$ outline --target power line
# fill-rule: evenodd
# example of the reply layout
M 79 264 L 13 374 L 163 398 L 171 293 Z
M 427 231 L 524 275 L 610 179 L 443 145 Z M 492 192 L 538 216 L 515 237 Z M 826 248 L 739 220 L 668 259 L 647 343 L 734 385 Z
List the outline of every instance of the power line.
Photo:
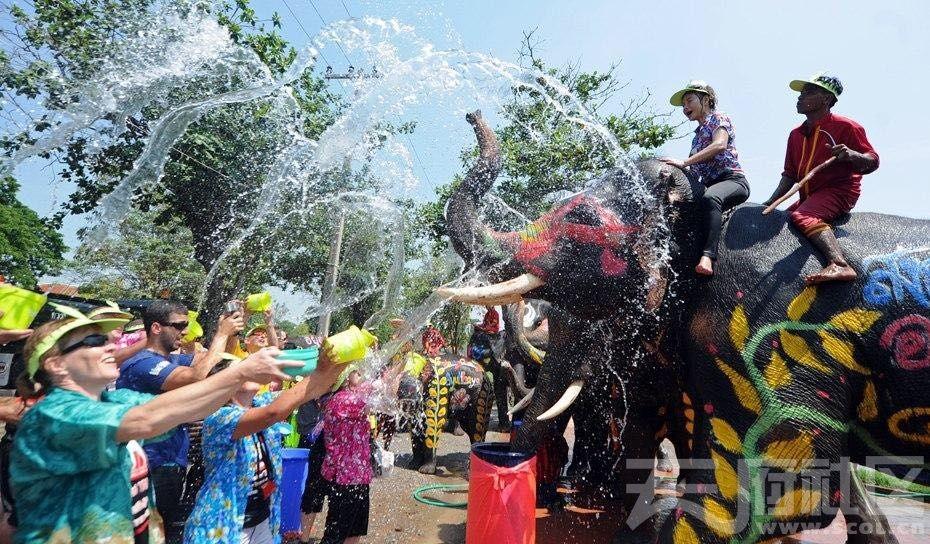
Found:
M 408 133 L 404 135 L 413 153 L 415 158 L 423 173 L 428 185 L 432 186 L 427 169 L 426 169 L 414 144 Z M 349 18 L 353 17 L 349 11 L 344 1 L 340 0 L 340 2 L 344 8 Z M 317 12 L 325 26 L 326 23 L 318 11 Z M 312 0 L 307 1 L 313 5 Z M 316 10 L 315 5 L 314 8 Z
M 323 23 L 324 27 L 328 26 L 327 21 L 323 17 L 320 12 L 315 5 L 312 0 L 307 0 L 320 19 Z M 337 40 L 335 43 L 342 53 L 348 64 L 350 65 L 352 64 L 348 57 L 348 55 Z M 343 5 L 345 9 L 345 5 L 343 4 Z
M 340 0 L 340 1 L 344 8 L 347 14 L 351 19 L 352 17 L 352 16 L 343 0 Z
M 297 16 L 293 10 L 289 5 L 286 0 L 282 0 L 285 6 L 292 16 L 297 24 L 307 37 L 310 43 L 312 43 L 313 39 L 312 37 L 302 24 Z M 326 64 L 331 66 L 331 64 L 325 56 L 321 50 L 318 51 L 320 56 Z M 344 85 L 340 80 L 336 80 L 337 82 L 343 90 L 343 93 L 347 91 Z

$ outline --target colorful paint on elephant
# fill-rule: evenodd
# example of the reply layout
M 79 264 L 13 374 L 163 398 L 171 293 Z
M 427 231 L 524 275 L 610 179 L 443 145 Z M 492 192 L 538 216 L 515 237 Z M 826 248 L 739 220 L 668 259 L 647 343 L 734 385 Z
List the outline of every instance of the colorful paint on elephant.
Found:
M 792 385 L 797 373 L 810 371 L 844 380 L 846 372 L 870 377 L 871 371 L 862 363 L 852 338 L 866 334 L 881 316 L 881 312 L 862 307 L 843 310 L 822 321 L 806 321 L 806 316 L 817 300 L 816 287 L 806 287 L 786 307 L 785 319 L 774 323 L 752 324 L 742 303 L 736 305 L 730 316 L 728 334 L 736 359 L 728 361 L 720 354 L 732 350 L 709 346 L 709 351 L 717 367 L 730 383 L 735 401 L 752 416 L 754 423 L 741 434 L 735 425 L 708 406 L 713 443 L 710 452 L 718 494 L 704 497 L 702 517 L 708 529 L 719 537 L 742 543 L 757 542 L 767 523 L 794 519 L 815 513 L 826 498 L 819 489 L 800 488 L 787 491 L 772 504 L 764 480 L 772 469 L 800 476 L 815 465 L 815 442 L 821 428 L 847 432 L 851 422 L 838 419 L 812 405 L 795 402 L 777 393 Z M 674 529 L 675 544 L 700 543 L 694 527 L 683 517 Z M 859 408 L 860 415 L 875 416 L 874 386 L 866 386 L 866 394 Z M 738 524 L 739 501 L 748 503 L 749 515 Z M 829 400 L 829 392 L 818 390 L 811 392 L 824 400 Z
M 863 298 L 869 304 L 880 307 L 892 304 L 907 304 L 911 300 L 922 308 L 930 308 L 930 259 L 918 260 L 915 255 L 926 253 L 928 249 L 903 250 L 888 254 L 868 258 L 863 261 L 863 267 L 868 271 L 867 280 L 863 287 Z

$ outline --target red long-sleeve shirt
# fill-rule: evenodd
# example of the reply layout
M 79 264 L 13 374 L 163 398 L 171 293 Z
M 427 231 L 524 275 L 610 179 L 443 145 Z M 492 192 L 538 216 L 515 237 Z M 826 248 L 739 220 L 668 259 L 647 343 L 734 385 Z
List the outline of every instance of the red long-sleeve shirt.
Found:
M 791 131 L 788 141 L 783 175 L 799 181 L 810 171 L 832 156 L 831 150 L 833 143 L 824 131 L 830 135 L 837 145 L 842 144 L 855 151 L 873 156 L 876 160 L 875 166 L 867 171 L 859 171 L 849 162 L 837 162 L 823 169 L 810 180 L 801 191 L 803 200 L 810 194 L 820 189 L 829 187 L 847 191 L 856 197 L 860 195 L 860 182 L 862 175 L 870 173 L 878 167 L 879 156 L 868 140 L 863 127 L 851 119 L 831 113 L 811 125 L 806 121 Z

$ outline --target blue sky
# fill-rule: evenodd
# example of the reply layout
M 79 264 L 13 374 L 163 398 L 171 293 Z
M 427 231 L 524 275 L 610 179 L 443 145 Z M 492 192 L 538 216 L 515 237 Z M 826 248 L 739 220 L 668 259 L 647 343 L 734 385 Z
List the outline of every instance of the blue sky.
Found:
M 313 0 L 322 17 L 328 21 L 363 15 L 391 18 L 416 26 L 418 34 L 442 48 L 460 47 L 515 61 L 523 30 L 535 29 L 542 42 L 538 52 L 549 64 L 579 63 L 582 70 L 602 69 L 620 61 L 620 77 L 630 82 L 617 102 L 651 91 L 650 109 L 660 113 L 673 111 L 666 98 L 692 77 L 706 80 L 719 91 L 719 109 L 731 115 L 737 130 L 737 146 L 751 185 L 753 202 L 767 199 L 779 179 L 788 131 L 803 119 L 794 112 L 796 94 L 786 87 L 789 80 L 826 69 L 841 78 L 846 89 L 834 111 L 860 121 L 881 157 L 881 169 L 863 179 L 863 195 L 856 209 L 929 218 L 930 110 L 925 104 L 930 82 L 930 72 L 925 67 L 930 57 L 930 10 L 925 2 L 815 2 L 809 1 L 745 2 L 590 1 L 586 2 L 519 1 L 425 3 L 406 1 Z M 25 166 L 19 174 L 26 182 L 19 198 L 44 215 L 69 194 L 67 187 L 54 183 L 54 172 Z M 430 153 L 429 129 L 413 137 L 423 162 L 414 171 L 435 183 L 448 179 L 458 166 L 454 159 L 463 141 L 454 140 L 448 153 Z M 285 37 L 297 45 L 308 41 L 282 0 L 253 0 L 262 15 L 277 11 L 283 17 Z M 309 34 L 315 34 L 323 25 L 309 0 L 286 0 Z M 667 143 L 661 153 L 680 158 L 687 156 L 690 136 Z M 337 51 L 324 50 L 337 69 L 342 68 Z M 73 219 L 65 227 L 70 231 L 82 223 Z M 689 133 L 694 125 L 685 125 L 680 133 Z M 66 231 L 66 238 L 73 244 L 74 236 Z M 683 119 L 676 110 L 672 119 Z

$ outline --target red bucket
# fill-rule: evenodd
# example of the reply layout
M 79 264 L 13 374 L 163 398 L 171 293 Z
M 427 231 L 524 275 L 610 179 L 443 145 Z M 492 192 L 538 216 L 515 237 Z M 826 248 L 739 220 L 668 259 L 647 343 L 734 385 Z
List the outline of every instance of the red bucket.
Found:
M 473 444 L 470 459 L 470 470 L 468 504 L 466 526 L 466 544 L 531 544 L 535 543 L 536 457 L 512 452 L 509 444 L 484 442 Z

